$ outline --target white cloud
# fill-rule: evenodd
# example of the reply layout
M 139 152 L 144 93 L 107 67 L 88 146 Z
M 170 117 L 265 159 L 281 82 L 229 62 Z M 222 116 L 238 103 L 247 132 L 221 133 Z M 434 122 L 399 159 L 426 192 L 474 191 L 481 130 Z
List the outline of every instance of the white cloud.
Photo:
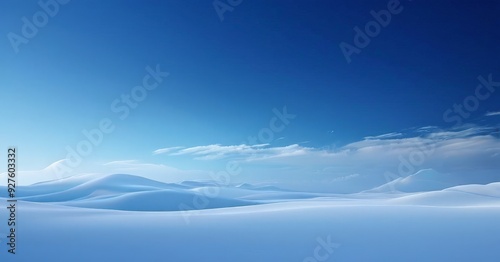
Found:
M 202 160 L 209 160 L 220 159 L 228 157 L 241 156 L 247 156 L 255 154 L 262 150 L 270 144 L 247 145 L 243 144 L 241 145 L 237 145 L 223 146 L 219 144 L 212 144 L 214 145 L 199 146 L 191 147 L 178 150 L 173 150 L 176 152 L 171 152 L 170 155 L 191 155 L 195 156 L 195 159 Z
M 348 144 L 335 150 L 326 150 L 318 148 L 308 147 L 297 144 L 293 144 L 286 146 L 273 147 L 268 144 L 252 145 L 231 145 L 225 146 L 218 144 L 185 148 L 171 151 L 170 155 L 174 156 L 179 155 L 188 155 L 199 160 L 213 160 L 232 157 L 254 162 L 275 159 L 294 158 L 294 162 L 297 158 L 314 158 L 316 163 L 324 160 L 331 161 L 341 159 L 346 163 L 350 163 L 349 159 L 365 162 L 380 161 L 381 165 L 392 162 L 388 159 L 395 158 L 397 161 L 397 156 L 403 154 L 408 154 L 421 148 L 427 148 L 431 147 L 444 154 L 462 154 L 465 152 L 453 152 L 457 150 L 469 150 L 466 152 L 478 154 L 491 146 L 496 147 L 498 140 L 489 135 L 493 130 L 492 128 L 482 127 L 475 127 L 463 130 L 449 131 L 437 131 L 421 136 L 407 137 L 397 138 L 404 135 L 401 133 L 392 133 L 376 136 L 371 136 L 367 137 L 363 140 Z M 491 143 L 489 146 L 484 145 L 486 142 Z M 451 151 L 446 153 L 447 150 Z
M 488 112 L 484 115 L 487 116 L 496 116 L 500 115 L 500 111 L 496 111 L 498 112 Z
M 329 175 L 332 182 L 337 177 L 344 177 L 355 173 L 360 175 L 355 179 L 366 179 L 366 176 L 382 175 L 388 171 L 400 175 L 402 162 L 414 162 L 409 170 L 413 172 L 426 168 L 431 168 L 446 173 L 480 173 L 484 171 L 500 169 L 500 139 L 491 136 L 493 129 L 485 127 L 472 127 L 462 130 L 439 130 L 433 127 L 428 127 L 429 132 L 421 133 L 419 128 L 412 137 L 399 133 L 391 133 L 379 136 L 368 137 L 363 140 L 348 144 L 333 150 L 309 147 L 298 144 L 277 147 L 266 144 L 260 145 L 234 145 L 224 146 L 219 144 L 186 148 L 170 153 L 170 155 L 181 155 L 190 156 L 194 159 L 211 160 L 227 158 L 232 158 L 240 161 L 253 169 L 261 166 L 261 170 L 251 173 L 257 177 L 287 176 L 314 179 L 311 174 Z M 274 174 L 278 172 L 283 167 L 288 167 L 286 174 Z M 317 172 L 321 170 L 329 170 L 329 172 Z
M 429 137 L 434 138 L 446 139 L 457 138 L 462 138 L 466 137 L 482 135 L 491 133 L 494 129 L 489 127 L 473 127 L 469 128 L 460 130 L 442 131 L 432 133 L 428 135 Z
M 158 149 L 154 151 L 153 152 L 154 155 L 160 154 L 164 154 L 184 148 L 185 147 L 179 146 L 175 146 L 177 147 L 171 147 Z
M 403 135 L 402 133 L 398 133 L 392 132 L 394 133 L 389 133 L 376 136 L 370 136 L 364 138 L 366 139 L 385 139 L 389 138 L 398 137 Z
M 249 160 L 275 158 L 282 157 L 303 155 L 310 149 L 296 144 L 278 147 L 272 147 L 268 144 L 248 145 L 244 144 L 238 145 L 231 145 L 225 146 L 218 144 L 212 144 L 214 145 L 198 146 L 181 149 L 170 153 L 171 156 L 189 155 L 193 156 L 195 160 L 216 160 L 226 158 L 237 158 L 241 160 Z
M 417 129 L 417 132 L 428 132 L 436 130 L 438 130 L 438 127 L 434 126 L 423 126 L 425 127 L 421 127 Z

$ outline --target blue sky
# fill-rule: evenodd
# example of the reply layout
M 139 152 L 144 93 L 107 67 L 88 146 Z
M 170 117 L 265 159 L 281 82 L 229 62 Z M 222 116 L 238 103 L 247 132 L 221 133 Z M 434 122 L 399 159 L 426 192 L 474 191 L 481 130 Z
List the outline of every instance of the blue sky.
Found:
M 75 148 L 85 137 L 82 131 L 95 129 L 103 119 L 109 119 L 113 127 L 78 165 L 65 174 L 129 172 L 169 180 L 206 179 L 208 173 L 224 169 L 228 161 L 240 161 L 245 172 L 233 181 L 280 183 L 297 183 L 328 180 L 358 174 L 363 176 L 378 175 L 398 168 L 398 156 L 413 149 L 423 141 L 445 147 L 439 154 L 430 156 L 419 168 L 434 168 L 446 173 L 470 174 L 471 170 L 484 169 L 484 177 L 498 168 L 498 126 L 500 106 L 500 94 L 483 87 L 479 93 L 488 98 L 478 99 L 476 93 L 481 78 L 494 83 L 500 82 L 499 5 L 496 1 L 459 2 L 453 1 L 348 1 L 244 1 L 219 17 L 212 1 L 71 1 L 58 5 L 58 9 L 28 42 L 13 47 L 9 32 L 22 36 L 23 16 L 32 22 L 33 16 L 44 9 L 34 1 L 30 3 L 8 0 L 0 4 L 2 41 L 0 67 L 2 146 L 18 146 L 20 169 L 26 172 L 25 183 L 58 177 L 49 169 L 67 161 L 68 147 Z M 374 19 L 369 11 L 387 10 L 390 2 L 397 3 L 400 9 L 360 53 L 352 55 L 349 64 L 338 45 L 343 42 L 353 45 L 357 27 L 363 28 Z M 123 106 L 122 95 L 130 94 L 149 73 L 146 67 L 169 73 L 155 89 L 147 91 L 144 99 L 122 120 L 112 105 L 116 101 Z M 248 140 L 270 129 L 270 121 L 285 108 L 294 117 L 270 139 Z M 461 116 L 453 105 L 477 101 Z M 444 149 L 459 145 L 451 142 L 459 143 L 462 155 L 454 158 Z M 364 154 L 366 145 L 379 140 L 372 154 Z M 356 152 L 341 161 L 335 158 L 346 150 Z M 451 168 L 463 159 L 469 159 L 463 168 Z M 401 151 L 393 150 L 393 144 L 403 144 L 408 147 Z

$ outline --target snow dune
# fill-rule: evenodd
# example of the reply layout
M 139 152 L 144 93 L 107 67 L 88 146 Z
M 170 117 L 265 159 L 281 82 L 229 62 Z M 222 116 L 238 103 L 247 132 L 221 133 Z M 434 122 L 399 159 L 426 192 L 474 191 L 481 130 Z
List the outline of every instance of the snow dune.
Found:
M 393 180 L 385 184 L 370 190 L 364 192 L 377 193 L 383 193 L 392 191 L 405 192 L 419 192 L 440 190 L 457 185 L 457 183 L 453 177 L 453 176 L 446 175 L 439 173 L 434 170 L 430 169 L 423 169 L 407 177 L 400 177 Z
M 254 262 L 281 261 L 285 262 L 338 261 L 498 261 L 500 241 L 500 183 L 481 185 L 462 185 L 429 192 L 363 193 L 344 195 L 285 191 L 278 188 L 247 185 L 220 187 L 208 182 L 187 182 L 176 184 L 168 184 L 128 175 L 114 175 L 102 178 L 76 178 L 33 185 L 19 188 L 20 199 L 17 204 L 18 226 L 18 253 L 14 256 L 5 251 L 6 238 L 1 238 L 0 261 L 225 261 Z M 205 197 L 208 203 L 201 208 L 190 211 L 178 210 L 179 202 L 193 206 L 193 199 Z M 7 221 L 7 210 L 3 207 L 0 211 L 0 221 Z M 2 226 L 0 236 L 8 235 Z M 205 192 L 219 192 L 208 197 Z
M 37 184 L 30 186 L 20 187 L 17 194 L 19 200 L 34 202 L 48 202 L 68 206 L 118 210 L 141 211 L 178 211 L 180 204 L 193 206 L 197 209 L 204 209 L 251 205 L 272 202 L 276 202 L 281 200 L 310 198 L 325 195 L 319 194 L 290 192 L 274 187 L 263 187 L 246 184 L 234 186 L 222 187 L 213 182 L 187 181 L 176 184 L 172 183 L 163 183 L 141 177 L 123 174 L 116 174 L 104 177 L 77 177 Z M 0 190 L 2 197 L 6 197 L 7 190 L 3 186 Z M 196 201 L 204 201 L 208 203 L 196 205 Z

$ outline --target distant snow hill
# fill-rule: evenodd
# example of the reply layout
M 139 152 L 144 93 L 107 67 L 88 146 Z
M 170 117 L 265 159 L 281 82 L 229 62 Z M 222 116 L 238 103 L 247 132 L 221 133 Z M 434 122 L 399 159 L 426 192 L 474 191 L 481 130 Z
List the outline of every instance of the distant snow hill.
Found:
M 116 174 L 103 177 L 78 176 L 21 187 L 18 190 L 18 199 L 33 202 L 48 202 L 68 206 L 105 209 L 136 211 L 177 211 L 186 206 L 196 209 L 205 209 L 240 206 L 245 206 L 266 203 L 281 200 L 310 198 L 325 195 L 323 194 L 301 193 L 292 192 L 269 186 L 256 186 L 249 184 L 243 184 L 232 186 L 222 186 L 210 181 L 186 181 L 179 183 L 164 183 L 148 179 L 143 177 L 124 174 Z M 0 197 L 6 197 L 7 190 L 0 188 Z
M 500 206 L 500 182 L 483 185 L 465 185 L 457 186 L 438 191 L 415 193 L 389 200 L 388 202 L 392 204 L 417 205 L 438 206 Z
M 285 190 L 272 186 L 244 184 L 221 186 L 212 181 L 186 181 L 179 183 L 164 183 L 137 176 L 122 174 L 116 174 L 103 177 L 89 176 L 78 176 L 21 187 L 17 189 L 18 199 L 24 201 L 55 204 L 76 207 L 132 211 L 174 211 L 196 209 L 196 210 L 245 206 L 294 201 L 333 201 L 339 205 L 349 204 L 354 200 L 367 201 L 380 200 L 387 204 L 430 205 L 480 205 L 500 202 L 500 183 L 495 183 L 484 185 L 465 185 L 452 187 L 454 183 L 450 177 L 438 173 L 433 170 L 422 170 L 405 178 L 399 178 L 374 189 L 354 194 L 336 194 L 301 192 Z M 6 191 L 4 186 L 0 191 L 0 197 L 6 197 Z
M 500 216 L 500 182 L 483 185 L 463 185 L 440 189 L 446 186 L 435 182 L 446 182 L 446 177 L 441 177 L 428 171 L 392 182 L 398 192 L 388 191 L 387 187 L 380 187 L 377 192 L 365 192 L 353 194 L 323 194 L 287 191 L 278 188 L 245 184 L 221 186 L 209 181 L 188 181 L 175 184 L 163 183 L 135 176 L 119 174 L 104 177 L 80 176 L 18 188 L 16 236 L 18 240 L 18 251 L 15 256 L 6 252 L 8 229 L 0 227 L 0 243 L 4 250 L 0 250 L 0 261 L 69 261 L 75 262 L 98 261 L 236 261 L 240 262 L 311 261 L 339 261 L 348 262 L 371 261 L 403 261 L 407 262 L 438 261 L 466 262 L 470 261 L 497 262 L 500 231 L 497 220 Z M 4 206 L 0 211 L 0 222 L 7 224 L 9 210 Z M 6 188 L 2 187 L 0 193 L 5 197 Z M 5 198 L 0 198 L 0 202 L 7 203 Z M 435 191 L 420 192 L 431 189 Z
M 420 192 L 433 191 L 440 190 L 458 185 L 457 181 L 451 176 L 442 174 L 432 169 L 423 169 L 410 176 L 397 178 L 385 184 L 370 190 L 364 191 L 370 193 L 386 193 L 394 191 L 399 192 L 407 192 L 405 193 Z

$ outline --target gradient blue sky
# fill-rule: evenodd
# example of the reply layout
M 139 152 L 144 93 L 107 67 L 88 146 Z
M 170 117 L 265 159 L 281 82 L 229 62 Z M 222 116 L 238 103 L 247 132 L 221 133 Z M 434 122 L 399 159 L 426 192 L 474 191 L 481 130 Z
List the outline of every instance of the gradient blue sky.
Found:
M 400 144 L 407 138 L 426 139 L 433 134 L 455 133 L 445 139 L 486 139 L 473 142 L 465 158 L 472 159 L 469 165 L 458 171 L 442 166 L 443 172 L 456 172 L 491 165 L 487 171 L 498 170 L 498 131 L 500 92 L 494 92 L 463 120 L 464 126 L 454 126 L 455 122 L 445 121 L 442 114 L 475 93 L 479 75 L 500 82 L 499 62 L 500 58 L 500 3 L 496 1 L 401 1 L 402 12 L 393 16 L 387 27 L 347 63 L 339 47 L 340 42 L 353 43 L 355 25 L 361 27 L 373 19 L 369 11 L 386 9 L 388 1 L 244 1 L 220 20 L 211 1 L 73 1 L 61 6 L 59 12 L 26 44 L 19 45 L 19 52 L 15 53 L 7 35 L 11 32 L 20 34 L 24 16 L 30 18 L 42 8 L 35 2 L 7 0 L 0 3 L 0 30 L 4 36 L 0 42 L 1 134 L 3 147 L 18 146 L 20 168 L 28 172 L 26 181 L 46 179 L 39 171 L 66 157 L 68 146 L 74 147 L 85 138 L 81 131 L 96 128 L 104 117 L 111 119 L 115 127 L 73 173 L 90 172 L 107 173 L 127 171 L 155 172 L 175 180 L 204 178 L 206 172 L 221 170 L 231 159 L 245 162 L 245 172 L 237 181 L 304 181 L 374 172 L 378 173 L 397 168 L 399 153 L 373 163 L 375 156 L 395 150 L 385 148 L 370 158 L 361 160 L 354 157 L 338 162 L 328 158 L 320 163 L 310 162 L 318 153 L 337 154 L 369 140 Z M 171 74 L 123 120 L 109 108 L 114 100 L 141 84 L 147 66 L 157 67 Z M 258 134 L 274 116 L 273 109 L 285 108 L 296 117 L 266 145 L 253 147 L 247 138 Z M 182 147 L 162 154 L 155 154 L 155 149 Z M 483 142 L 493 147 L 485 161 Z M 216 156 L 199 159 L 205 153 L 196 153 L 207 149 Z M 281 161 L 256 161 L 260 155 Z M 422 165 L 439 170 L 441 164 Z M 288 159 L 282 153 L 304 157 Z M 389 133 L 396 134 L 377 138 L 366 138 Z M 422 134 L 421 127 L 429 127 L 427 133 Z M 477 163 L 480 156 L 486 163 Z M 449 154 L 445 152 L 443 158 L 450 159 Z M 183 153 L 178 150 L 194 148 Z

